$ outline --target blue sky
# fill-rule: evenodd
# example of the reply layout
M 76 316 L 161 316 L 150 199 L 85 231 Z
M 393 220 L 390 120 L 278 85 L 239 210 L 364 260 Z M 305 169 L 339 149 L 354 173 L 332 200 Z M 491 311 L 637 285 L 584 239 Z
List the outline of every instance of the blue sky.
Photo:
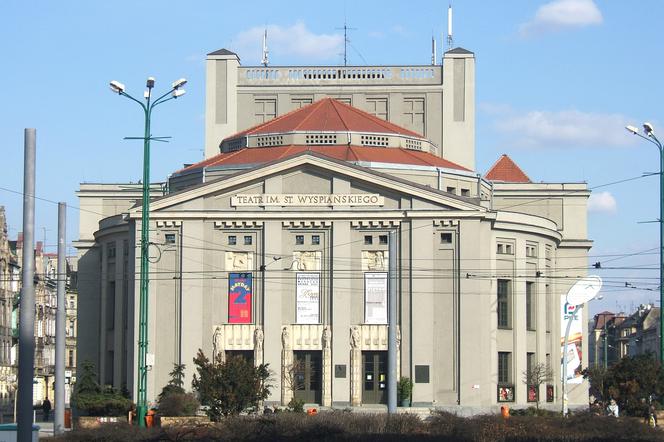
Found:
M 140 142 L 121 139 L 142 134 L 142 115 L 138 106 L 111 94 L 106 85 L 114 78 L 126 84 L 129 91 L 140 95 L 146 76 L 156 76 L 158 92 L 179 77 L 188 77 L 187 96 L 159 108 L 153 119 L 153 135 L 172 136 L 172 143 L 153 145 L 152 177 L 160 180 L 182 165 L 201 159 L 204 135 L 204 54 L 223 47 L 237 51 L 245 65 L 257 64 L 260 58 L 260 34 L 266 25 L 270 31 L 270 60 L 272 64 L 341 64 L 344 17 L 355 30 L 350 33 L 349 64 L 427 64 L 430 60 L 430 38 L 446 31 L 446 3 L 436 1 L 290 2 L 140 1 L 91 2 L 87 1 L 33 2 L 3 1 L 3 25 L 0 30 L 3 81 L 0 126 L 2 169 L 0 176 L 0 204 L 6 207 L 12 239 L 21 227 L 22 197 L 5 189 L 21 192 L 24 127 L 37 127 L 37 196 L 77 206 L 75 192 L 80 182 L 114 182 L 139 181 L 142 171 Z M 622 126 L 649 121 L 664 131 L 662 77 L 664 62 L 660 30 L 664 3 L 654 0 L 627 2 L 578 0 L 490 2 L 453 0 L 455 44 L 477 53 L 477 169 L 484 173 L 502 153 L 508 153 L 534 181 L 586 181 L 591 188 L 657 171 L 657 149 L 627 133 Z M 658 188 L 657 175 L 596 188 L 589 213 L 589 236 L 596 241 L 589 261 L 621 268 L 598 271 L 609 283 L 604 300 L 594 302 L 590 312 L 606 309 L 627 311 L 640 303 L 658 299 L 656 270 L 635 270 L 636 266 L 657 267 L 658 224 L 638 223 L 658 218 Z M 39 200 L 36 215 L 37 240 L 46 235 L 47 248 L 54 251 L 57 223 L 57 205 Z M 78 237 L 78 210 L 68 210 L 68 241 Z M 617 288 L 627 282 L 639 289 Z

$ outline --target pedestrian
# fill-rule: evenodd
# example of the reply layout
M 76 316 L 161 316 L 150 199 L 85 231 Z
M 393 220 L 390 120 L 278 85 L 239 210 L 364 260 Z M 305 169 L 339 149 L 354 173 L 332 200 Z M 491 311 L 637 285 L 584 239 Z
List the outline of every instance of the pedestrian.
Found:
M 612 398 L 608 407 L 607 408 L 608 415 L 611 416 L 618 418 L 619 416 L 619 407 L 615 400 L 615 399 Z
M 50 417 L 50 412 L 52 408 L 51 402 L 47 397 L 42 403 L 42 412 L 43 410 L 44 421 L 48 422 Z

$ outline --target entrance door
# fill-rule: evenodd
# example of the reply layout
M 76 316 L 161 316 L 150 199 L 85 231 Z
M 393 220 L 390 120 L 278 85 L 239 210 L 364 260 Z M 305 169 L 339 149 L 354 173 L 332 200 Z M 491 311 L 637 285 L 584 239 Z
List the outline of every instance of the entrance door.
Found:
M 294 351 L 295 382 L 296 386 L 294 395 L 296 399 L 302 400 L 306 403 L 321 404 L 322 368 L 322 358 L 321 351 Z
M 383 351 L 373 352 L 366 351 L 362 353 L 363 377 L 363 383 L 362 402 L 366 404 L 387 404 L 387 352 Z

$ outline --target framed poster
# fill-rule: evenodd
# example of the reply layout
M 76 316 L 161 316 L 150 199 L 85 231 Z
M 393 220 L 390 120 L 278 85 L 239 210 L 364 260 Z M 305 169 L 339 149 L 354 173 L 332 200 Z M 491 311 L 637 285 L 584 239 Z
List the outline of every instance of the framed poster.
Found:
M 228 304 L 228 322 L 231 324 L 245 324 L 252 323 L 252 273 L 229 273 Z
M 364 277 L 365 301 L 365 317 L 364 322 L 367 324 L 387 324 L 388 320 L 388 273 L 384 272 L 365 272 Z
M 561 317 L 561 377 L 566 375 L 568 384 L 579 384 L 583 382 L 582 369 L 582 344 L 583 339 L 582 306 L 575 306 L 567 303 L 566 295 L 561 295 L 560 304 L 562 308 Z M 563 348 L 564 344 L 564 337 L 567 321 L 572 318 L 571 328 L 570 326 L 567 348 Z M 567 351 L 567 367 L 562 367 L 563 351 Z
M 320 273 L 306 272 L 298 272 L 296 275 L 296 323 L 301 324 L 320 324 Z

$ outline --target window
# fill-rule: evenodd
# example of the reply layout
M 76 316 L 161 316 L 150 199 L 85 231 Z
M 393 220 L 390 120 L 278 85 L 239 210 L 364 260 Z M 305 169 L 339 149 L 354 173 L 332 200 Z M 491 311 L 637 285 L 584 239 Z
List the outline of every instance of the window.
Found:
M 311 242 L 312 245 L 319 245 L 320 243 L 320 236 L 318 235 L 312 235 Z
M 388 120 L 388 105 L 387 98 L 367 98 L 366 101 L 367 108 L 367 112 L 375 116 L 384 120 Z
M 175 244 L 176 240 L 176 235 L 173 233 L 168 233 L 170 234 L 165 234 L 165 243 L 168 244 Z
M 526 361 L 527 401 L 530 402 L 536 402 L 538 399 L 538 389 L 535 383 L 537 381 L 531 373 L 536 366 L 535 353 L 528 352 L 526 356 Z
M 421 135 L 425 135 L 425 106 L 423 98 L 404 98 L 404 104 L 403 121 L 405 127 Z
M 470 190 L 468 189 L 461 189 L 461 196 L 465 196 L 466 197 L 470 196 Z
M 452 242 L 452 233 L 450 232 L 442 232 L 440 235 L 440 240 L 441 244 L 451 244 Z
M 304 243 L 304 235 L 296 235 L 295 240 L 295 244 L 298 245 L 303 245 Z
M 510 297 L 511 293 L 510 280 L 500 279 L 497 282 L 497 304 L 498 326 L 500 328 L 511 328 L 511 322 L 510 307 L 511 301 Z
M 388 235 L 380 235 L 379 238 L 379 244 L 383 245 L 387 245 L 388 243 Z
M 536 318 L 536 300 L 534 290 L 534 282 L 526 282 L 526 328 L 529 330 L 535 330 Z
M 68 333 L 69 337 L 75 337 L 75 321 L 73 320 L 69 320 L 69 322 Z
M 498 352 L 498 402 L 509 402 L 514 401 L 514 386 L 512 385 L 511 354 L 510 352 Z
M 450 193 L 455 194 L 456 192 L 456 188 L 454 187 L 449 187 L 449 185 L 446 189 L 447 192 Z
M 303 107 L 312 103 L 312 98 L 308 97 L 292 97 L 291 100 L 292 106 L 294 109 L 298 109 Z
M 255 123 L 257 124 L 261 124 L 270 120 L 276 117 L 276 99 L 255 99 L 254 115 Z
M 228 236 L 228 245 L 232 245 L 233 246 L 237 244 L 237 237 L 233 235 L 229 235 L 231 236 Z
M 364 244 L 367 245 L 372 245 L 373 241 L 373 236 L 371 235 L 365 235 L 364 238 Z
M 537 257 L 537 248 L 535 245 L 531 245 L 530 244 L 526 245 L 526 256 L 529 257 Z
M 245 235 L 247 236 L 244 236 L 244 245 L 252 245 L 253 241 L 253 240 L 252 236 L 249 235 Z
M 512 255 L 513 253 L 513 245 L 509 243 L 499 242 L 498 241 L 496 251 L 497 249 L 497 254 L 507 254 Z
M 551 305 L 552 299 L 551 288 L 549 284 L 546 284 L 545 287 L 546 304 L 545 308 L 546 322 L 546 331 L 549 332 L 551 331 L 551 324 L 552 320 L 551 315 Z
M 69 350 L 68 353 L 68 367 L 73 367 L 74 365 L 74 350 Z
M 116 254 L 116 247 L 115 242 L 109 242 L 107 245 L 107 258 L 115 258 Z
M 123 240 L 123 256 L 127 257 L 128 255 L 129 257 L 129 251 L 128 240 Z

